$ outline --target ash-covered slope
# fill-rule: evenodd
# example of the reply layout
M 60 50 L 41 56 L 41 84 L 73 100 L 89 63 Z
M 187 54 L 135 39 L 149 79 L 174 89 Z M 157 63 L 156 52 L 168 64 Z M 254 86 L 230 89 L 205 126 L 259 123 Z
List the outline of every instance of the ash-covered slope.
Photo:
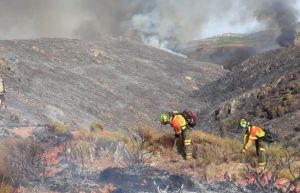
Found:
M 234 126 L 235 121 L 242 117 L 247 118 L 267 127 L 271 127 L 277 133 L 282 130 L 280 137 L 285 137 L 294 136 L 288 140 L 294 138 L 295 144 L 299 144 L 300 136 L 294 133 L 299 132 L 300 122 L 300 50 L 299 46 L 291 48 L 274 50 L 263 54 L 258 55 L 247 60 L 218 80 L 206 85 L 202 89 L 195 93 L 195 97 L 206 102 L 206 108 L 204 104 L 201 109 L 202 119 L 201 124 L 203 128 L 216 128 L 215 125 L 226 125 L 226 127 Z
M 216 65 L 195 62 L 163 51 L 136 43 L 132 43 L 125 39 L 117 39 L 109 38 L 104 40 L 94 41 L 85 41 L 65 39 L 46 39 L 28 40 L 0 41 L 1 72 L 6 88 L 6 108 L 1 110 L 0 125 L 13 125 L 44 124 L 52 120 L 69 124 L 74 123 L 80 126 L 88 126 L 93 120 L 102 123 L 105 128 L 128 128 L 137 124 L 137 122 L 153 125 L 161 112 L 169 109 L 195 108 L 199 107 L 198 102 L 189 96 L 191 92 L 198 89 L 202 86 L 222 75 L 225 71 Z

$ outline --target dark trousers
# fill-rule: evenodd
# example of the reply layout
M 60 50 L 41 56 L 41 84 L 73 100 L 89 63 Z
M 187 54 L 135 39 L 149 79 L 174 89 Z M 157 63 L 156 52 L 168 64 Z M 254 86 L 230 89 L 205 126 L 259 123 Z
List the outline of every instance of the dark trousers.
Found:
M 256 141 L 255 139 L 256 153 L 258 157 L 258 167 L 265 167 L 266 163 L 266 148 L 267 146 L 265 142 L 261 140 L 257 139 Z
M 187 128 L 183 130 L 182 133 L 182 138 L 184 146 L 184 148 L 185 158 L 188 159 L 192 158 L 192 153 L 191 138 L 191 129 L 189 128 Z

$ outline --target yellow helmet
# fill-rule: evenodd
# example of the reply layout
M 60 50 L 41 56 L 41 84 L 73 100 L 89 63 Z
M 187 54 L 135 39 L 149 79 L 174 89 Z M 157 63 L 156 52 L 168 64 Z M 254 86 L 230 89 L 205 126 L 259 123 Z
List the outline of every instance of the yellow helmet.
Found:
M 245 119 L 241 119 L 240 122 L 240 126 L 243 128 L 249 127 L 250 125 L 250 123 Z
M 168 123 L 169 123 L 169 119 L 170 117 L 168 113 L 163 113 L 161 116 L 161 123 L 165 125 Z

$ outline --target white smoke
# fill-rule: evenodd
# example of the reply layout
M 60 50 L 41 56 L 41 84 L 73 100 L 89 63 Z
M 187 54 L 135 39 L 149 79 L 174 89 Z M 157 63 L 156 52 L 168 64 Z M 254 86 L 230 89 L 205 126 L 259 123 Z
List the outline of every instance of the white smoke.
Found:
M 0 39 L 38 38 L 39 37 L 59 37 L 72 38 L 95 39 L 110 36 L 125 36 L 132 39 L 141 40 L 146 44 L 157 47 L 175 50 L 179 44 L 203 37 L 222 34 L 228 32 L 235 32 L 240 33 L 257 31 L 261 29 L 270 27 L 266 19 L 257 19 L 256 11 L 265 10 L 261 7 L 280 0 L 234 0 L 146 0 L 48 0 L 0 0 Z M 296 7 L 296 0 L 284 0 L 282 5 L 289 5 L 286 7 Z
M 159 20 L 160 16 L 158 12 L 155 9 L 150 12 L 146 14 L 137 14 L 132 17 L 132 24 L 134 28 L 134 29 L 138 30 L 140 34 L 143 41 L 144 42 L 148 45 L 156 47 L 161 47 L 161 43 L 159 31 Z
M 177 44 L 183 42 L 188 41 L 195 37 L 200 29 L 201 23 L 205 20 L 204 13 L 199 12 L 201 1 L 197 0 L 190 0 L 190 4 L 183 0 L 173 1 L 169 1 L 157 0 L 152 10 L 145 12 L 139 13 L 134 15 L 131 20 L 133 28 L 140 33 L 142 39 L 146 44 L 153 45 L 160 48 L 175 48 Z M 199 16 L 204 15 L 201 17 Z
M 183 43 L 200 38 L 212 36 L 230 32 L 233 33 L 251 33 L 263 30 L 272 30 L 274 34 L 280 34 L 277 43 L 284 46 L 289 38 L 287 45 L 292 44 L 295 31 L 295 18 L 298 16 L 295 8 L 296 0 L 261 0 L 258 2 L 255 0 L 235 0 L 237 1 L 225 0 L 221 1 L 217 0 L 203 0 L 178 0 L 174 1 L 168 0 L 157 0 L 152 10 L 134 15 L 131 21 L 135 30 L 136 30 L 146 44 L 152 45 L 156 47 L 175 50 Z

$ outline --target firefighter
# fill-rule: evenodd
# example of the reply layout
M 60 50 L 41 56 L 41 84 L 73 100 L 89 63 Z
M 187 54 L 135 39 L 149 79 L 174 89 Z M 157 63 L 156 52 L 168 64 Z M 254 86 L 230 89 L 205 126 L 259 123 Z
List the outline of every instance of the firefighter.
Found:
M 244 137 L 244 143 L 243 148 L 241 151 L 241 153 L 245 153 L 249 148 L 251 145 L 255 143 L 256 149 L 256 153 L 258 157 L 258 169 L 259 171 L 263 171 L 265 169 L 266 163 L 266 147 L 267 145 L 265 141 L 264 142 L 264 138 L 266 134 L 264 130 L 257 126 L 250 125 L 250 124 L 247 120 L 243 119 L 241 119 L 240 122 L 240 128 L 241 126 L 244 130 L 245 128 Z
M 184 155 L 186 160 L 191 159 L 192 157 L 191 137 L 191 129 L 189 126 L 187 121 L 182 114 L 181 114 L 176 111 L 171 112 L 163 113 L 161 116 L 161 123 L 164 125 L 170 124 L 173 129 L 174 129 L 175 135 L 175 139 L 174 146 L 175 146 L 177 141 L 180 137 L 181 136 L 184 146 Z
M 4 108 L 5 97 L 4 99 L 5 87 L 4 86 L 2 77 L 0 75 L 0 110 L 1 110 L 3 106 Z

